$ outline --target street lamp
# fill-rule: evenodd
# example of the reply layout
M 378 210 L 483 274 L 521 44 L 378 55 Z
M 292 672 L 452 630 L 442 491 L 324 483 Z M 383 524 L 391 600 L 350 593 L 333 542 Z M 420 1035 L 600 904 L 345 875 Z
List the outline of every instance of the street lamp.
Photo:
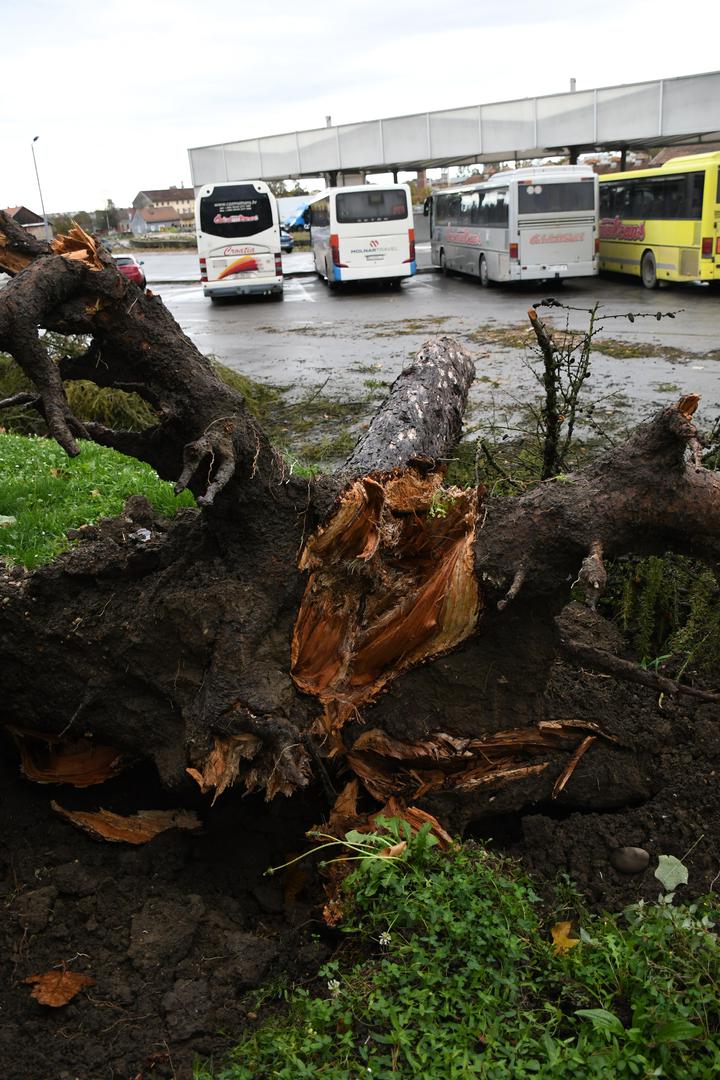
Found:
M 50 226 L 45 211 L 43 198 L 36 159 L 34 143 L 38 141 L 39 136 L 35 136 L 32 141 L 31 146 L 32 153 L 38 188 L 45 228 L 45 237 L 47 242 L 50 243 L 51 237 Z

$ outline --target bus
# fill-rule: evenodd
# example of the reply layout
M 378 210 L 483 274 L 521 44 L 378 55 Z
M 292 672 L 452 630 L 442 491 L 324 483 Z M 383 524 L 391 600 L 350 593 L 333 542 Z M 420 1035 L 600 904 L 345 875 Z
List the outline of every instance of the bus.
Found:
M 214 301 L 226 297 L 261 294 L 283 297 L 283 279 L 279 219 L 276 199 L 264 181 L 249 181 L 213 183 L 201 186 L 196 197 L 196 226 L 201 278 L 204 295 Z
M 720 279 L 720 151 L 674 158 L 659 167 L 603 176 L 600 180 L 600 269 L 637 275 L 647 289 L 655 289 L 661 281 L 718 283 Z
M 383 280 L 394 285 L 401 285 L 402 279 L 416 274 L 415 240 L 410 190 L 406 184 L 366 185 L 327 189 L 311 202 L 308 208 L 311 245 L 316 273 L 332 288 L 349 281 L 368 280 Z
M 483 287 L 495 282 L 553 279 L 597 275 L 598 268 L 598 182 L 593 170 L 587 166 L 569 165 L 517 169 L 499 172 L 486 181 L 434 193 L 425 203 L 425 213 L 430 215 L 431 252 L 433 265 L 478 277 Z

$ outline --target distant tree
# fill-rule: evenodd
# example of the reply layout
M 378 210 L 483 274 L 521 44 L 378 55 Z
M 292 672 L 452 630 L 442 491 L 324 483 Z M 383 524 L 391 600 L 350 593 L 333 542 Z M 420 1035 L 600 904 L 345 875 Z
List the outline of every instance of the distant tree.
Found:
M 65 214 L 54 214 L 49 216 L 49 220 L 56 235 L 61 234 L 66 235 L 72 227 L 75 220 L 75 215 L 63 213 Z
M 120 216 L 118 209 L 110 198 L 108 199 L 104 213 L 107 221 L 108 228 L 114 230 L 118 227 Z
M 285 181 L 268 181 L 268 185 L 271 191 L 277 198 L 284 197 L 288 194 L 285 185 Z
M 290 196 L 308 196 L 312 193 L 309 191 L 296 181 L 292 188 L 286 188 L 285 195 Z

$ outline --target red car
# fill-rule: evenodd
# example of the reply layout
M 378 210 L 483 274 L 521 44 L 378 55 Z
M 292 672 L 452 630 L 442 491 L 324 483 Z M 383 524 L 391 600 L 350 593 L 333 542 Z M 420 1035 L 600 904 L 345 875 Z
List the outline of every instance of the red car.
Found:
M 141 267 L 143 264 L 137 262 L 135 258 L 129 255 L 117 255 L 113 257 L 120 273 L 136 284 L 143 290 L 146 286 L 146 277 Z

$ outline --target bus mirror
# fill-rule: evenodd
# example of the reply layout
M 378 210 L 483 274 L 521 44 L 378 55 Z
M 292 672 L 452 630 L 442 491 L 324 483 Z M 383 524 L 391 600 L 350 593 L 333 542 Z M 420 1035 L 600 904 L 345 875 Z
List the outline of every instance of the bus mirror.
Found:
M 423 209 L 423 213 L 425 217 L 429 216 L 430 212 L 431 200 L 431 196 L 429 196 L 424 200 Z

